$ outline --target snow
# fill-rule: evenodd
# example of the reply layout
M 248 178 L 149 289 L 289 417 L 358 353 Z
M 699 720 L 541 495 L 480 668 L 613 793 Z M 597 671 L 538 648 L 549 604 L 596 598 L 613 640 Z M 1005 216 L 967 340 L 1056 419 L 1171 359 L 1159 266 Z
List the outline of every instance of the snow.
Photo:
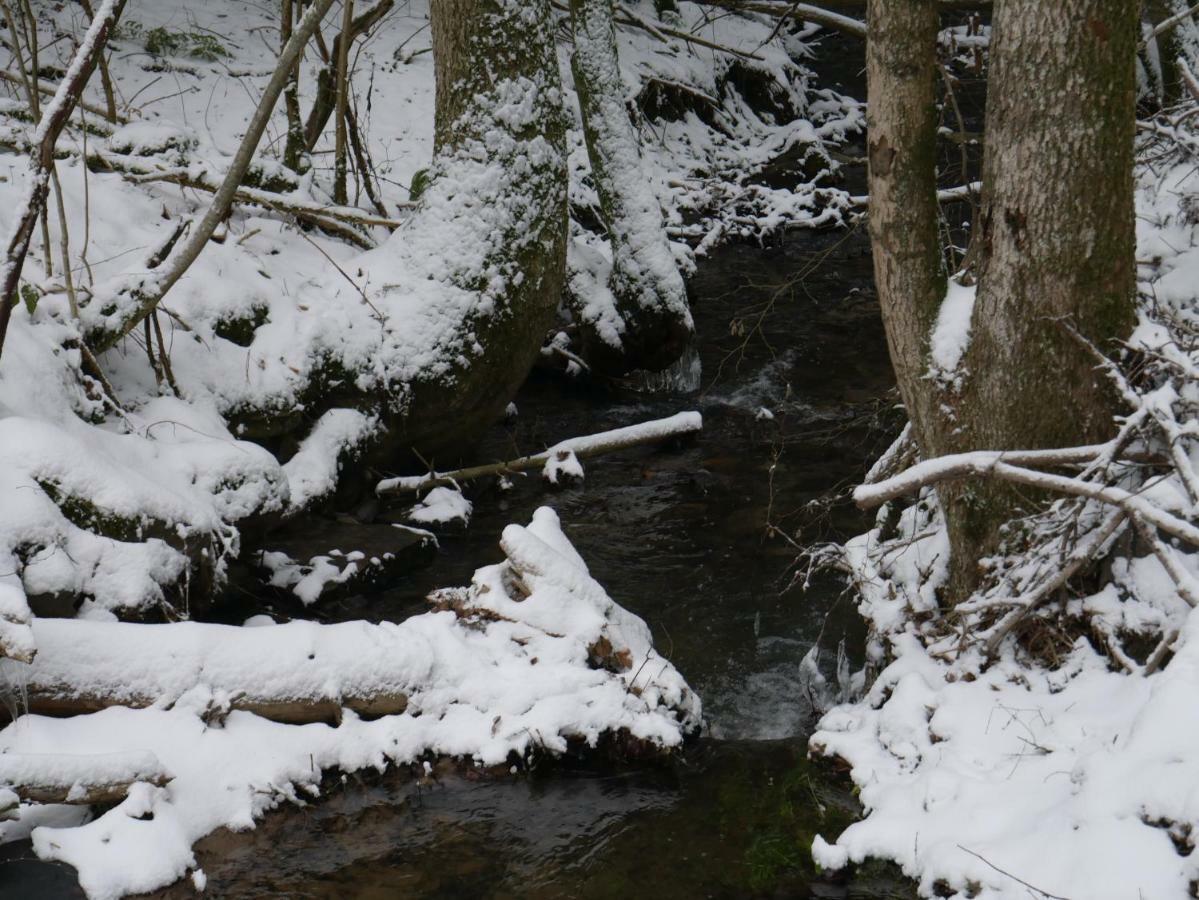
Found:
M 201 546 L 207 548 L 218 583 L 227 559 L 239 553 L 238 522 L 310 508 L 329 495 L 341 467 L 378 434 L 382 406 L 404 411 L 413 383 L 447 377 L 479 351 L 471 336 L 501 309 L 510 273 L 489 270 L 482 292 L 466 274 L 486 269 L 500 233 L 529 230 L 521 202 L 496 168 L 475 162 L 468 146 L 433 183 L 414 213 L 406 187 L 433 156 L 434 77 L 429 44 L 427 2 L 399 4 L 358 57 L 354 91 L 392 99 L 372 104 L 364 138 L 380 172 L 383 201 L 404 223 L 393 235 L 379 225 L 362 230 L 368 253 L 315 230 L 301 233 L 286 215 L 245 204 L 236 206 L 222 232 L 169 294 L 160 318 L 181 398 L 165 398 L 135 334 L 99 359 L 123 409 L 118 412 L 84 373 L 74 339 L 116 315 L 117 290 L 152 275 L 147 262 L 181 224 L 203 213 L 211 195 L 85 167 L 83 152 L 149 178 L 180 173 L 219 183 L 269 74 L 260 46 L 229 23 L 272 34 L 277 12 L 226 0 L 203 3 L 128 3 L 108 57 L 130 120 L 111 129 L 89 112 L 85 121 L 109 136 L 83 136 L 73 120 L 60 140 L 57 166 L 83 305 L 81 322 L 73 320 L 60 278 L 48 277 L 40 241 L 34 241 L 22 278 L 40 296 L 34 310 L 21 303 L 13 312 L 0 378 L 0 652 L 22 657 L 33 654 L 28 597 L 81 595 L 93 610 L 146 612 L 169 602 L 186 615 L 186 574 Z M 797 119 L 755 114 L 727 81 L 731 62 L 725 54 L 696 54 L 639 30 L 619 28 L 619 79 L 629 100 L 665 83 L 714 101 L 715 119 L 690 111 L 658 121 L 638 111 L 640 219 L 661 217 L 673 234 L 708 240 L 804 221 L 834 222 L 847 207 L 839 191 L 808 186 L 768 191 L 745 182 L 786 148 L 814 141 L 815 153 L 863 127 L 861 105 L 810 85 L 804 41 L 785 35 L 763 46 L 773 23 L 728 15 L 703 26 L 706 38 L 760 55 L 750 67 L 770 80 Z M 570 44 L 557 45 L 563 87 L 520 82 L 493 85 L 497 133 L 513 135 L 540 104 L 561 102 L 568 119 L 569 199 L 576 209 L 596 204 L 569 66 Z M 214 34 L 229 55 L 221 60 L 147 59 L 144 35 L 157 29 Z M 592 278 L 576 293 L 601 306 L 608 302 L 606 241 L 575 228 L 570 271 Z M 41 11 L 43 63 L 67 69 L 73 47 L 61 34 L 82 34 L 89 24 L 74 3 Z M 98 535 L 94 526 L 69 520 L 45 490 L 45 486 L 92 501 L 100 515 L 126 520 L 121 534 Z M 329 157 L 321 152 L 286 200 L 309 208 L 329 205 Z M 16 165 L 0 188 L 0 230 L 9 231 L 32 185 L 28 171 Z M 693 263 L 688 247 L 657 242 L 643 263 L 674 277 Z M 285 119 L 280 105 L 252 167 L 276 176 Z M 510 159 L 549 163 L 553 149 L 521 136 L 502 149 Z M 311 50 L 301 64 L 301 105 L 310 104 L 321 62 Z M 36 139 L 36 127 L 6 116 L 3 135 L 19 148 Z M 288 428 L 298 428 L 299 451 L 275 458 L 254 441 L 273 447 Z M 677 27 L 689 31 L 707 15 L 702 7 L 683 2 Z M 84 92 L 91 105 L 103 105 L 98 77 Z M 247 338 L 229 338 L 228 323 L 247 323 Z M 58 223 L 51 215 L 52 246 L 57 249 Z M 345 405 L 346 394 L 372 401 Z
M 954 279 L 949 279 L 946 295 L 939 309 L 937 320 L 930 339 L 930 376 L 945 384 L 958 384 L 961 379 L 958 366 L 968 347 L 972 316 L 977 290 L 977 285 L 964 285 Z
M 970 896 L 993 898 L 1026 895 L 1016 877 L 1051 895 L 1088 898 L 1183 897 L 1199 873 L 1199 864 L 1177 850 L 1168 833 L 1169 823 L 1186 830 L 1199 818 L 1199 801 L 1188 787 L 1199 783 L 1199 762 L 1192 751 L 1199 729 L 1193 695 L 1199 672 L 1199 616 L 1190 614 L 1178 653 L 1161 676 L 1144 680 L 1109 671 L 1107 663 L 1081 641 L 1065 665 L 1068 682 L 1011 665 L 995 666 L 969 680 L 947 680 L 948 668 L 931 660 L 913 640 L 895 644 L 896 661 L 885 669 L 864 702 L 831 710 L 810 742 L 817 752 L 838 755 L 849 762 L 868 817 L 848 828 L 831 846 L 820 839 L 813 848 L 815 861 L 829 869 L 872 856 L 896 860 L 930 894 L 934 881 L 943 880 L 964 897 L 972 883 L 982 887 Z
M 295 454 L 283 467 L 290 489 L 290 510 L 294 512 L 306 508 L 335 490 L 342 463 L 347 453 L 355 451 L 379 431 L 378 417 L 350 409 L 332 409 L 323 414 L 303 441 Z
M 350 771 L 413 762 L 429 752 L 487 766 L 565 750 L 569 739 L 595 745 L 601 734 L 621 729 L 667 751 L 700 725 L 700 702 L 677 671 L 654 651 L 648 626 L 609 598 L 563 533 L 555 512 L 542 507 L 527 526 L 506 527 L 501 543 L 507 561 L 477 570 L 469 587 L 443 591 L 434 596 L 462 612 L 433 611 L 400 623 L 319 625 L 304 621 L 248 628 L 190 623 L 155 625 L 40 620 L 34 625 L 41 650 L 32 668 L 0 663 L 2 676 L 35 686 L 80 684 L 143 708 L 121 706 L 65 719 L 28 715 L 0 731 L 0 755 L 60 753 L 62 747 L 87 747 L 91 753 L 152 753 L 174 777 L 164 787 L 137 784 L 125 800 L 86 825 L 34 827 L 31 838 L 40 857 L 68 862 L 79 870 L 80 883 L 92 900 L 159 888 L 195 871 L 191 845 L 216 828 L 244 829 L 278 803 L 318 796 L 322 770 Z M 210 710 L 239 696 L 307 699 L 373 695 L 399 691 L 408 694 L 407 712 L 367 721 L 345 710 L 340 725 L 285 725 L 233 708 L 221 722 L 205 718 Z M 615 671 L 588 665 L 589 653 L 602 637 L 626 665 Z
M 579 94 L 582 115 L 590 134 L 588 149 L 603 210 L 608 214 L 610 262 L 594 259 L 594 267 L 607 270 L 607 291 L 586 282 L 585 276 L 571 277 L 572 295 L 577 299 L 580 322 L 586 327 L 593 327 L 603 340 L 618 348 L 630 323 L 624 317 L 635 310 L 665 313 L 691 332 L 693 325 L 683 280 L 666 238 L 659 203 L 644 174 L 638 140 L 627 111 L 612 22 L 612 6 L 605 0 L 588 0 L 574 5 L 572 16 L 575 50 L 571 63 L 577 78 L 589 87 Z M 570 246 L 586 254 L 577 237 Z M 623 308 L 632 299 L 633 311 Z
M 546 481 L 553 485 L 564 484 L 584 480 L 584 470 L 574 451 L 570 450 L 563 450 L 550 455 L 543 468 L 542 473 Z
M 870 633 L 866 670 L 877 675 L 865 695 L 827 710 L 810 740 L 810 751 L 846 762 L 866 815 L 839 835 L 823 834 L 812 843 L 813 859 L 831 871 L 874 858 L 892 860 L 917 882 L 922 896 L 997 898 L 1040 896 L 1107 898 L 1192 896 L 1199 879 L 1199 859 L 1192 852 L 1199 821 L 1199 757 L 1192 750 L 1199 735 L 1199 615 L 1182 596 L 1199 570 L 1194 512 L 1179 477 L 1156 479 L 1135 492 L 1113 485 L 1091 494 L 1106 503 L 1081 505 L 1077 523 L 1084 531 L 1113 518 L 1113 506 L 1145 517 L 1174 539 L 1161 559 L 1098 528 L 1089 535 L 1107 549 L 1107 583 L 1097 589 L 1076 583 L 1062 613 L 1088 622 L 1096 640 L 1080 635 L 1051 667 L 1016 653 L 1011 642 L 999 645 L 994 660 L 958 643 L 965 631 L 939 632 L 923 624 L 943 619 L 936 593 L 947 577 L 948 540 L 933 487 L 920 490 L 918 482 L 951 474 L 1014 473 L 1013 458 L 1035 454 L 975 452 L 916 463 L 903 474 L 855 490 L 855 499 L 870 506 L 905 489 L 920 496 L 899 515 L 896 543 L 883 544 L 879 528 L 849 541 L 844 552 Z M 1143 308 L 1131 345 L 1166 356 L 1182 372 L 1194 373 L 1193 353 L 1182 348 L 1167 322 L 1193 323 L 1199 266 L 1194 219 L 1185 206 L 1195 178 L 1191 161 L 1138 174 L 1138 254 Z M 955 373 L 968 337 L 972 289 L 952 286 L 936 328 L 931 373 Z M 1166 666 L 1149 675 L 1146 665 L 1115 652 L 1101 653 L 1104 631 L 1152 639 L 1178 634 Z M 989 590 L 955 607 L 961 616 L 1026 603 L 1031 588 L 1018 564 Z M 1189 408 L 1170 382 L 1142 386 L 1144 409 L 1171 416 Z M 1060 491 L 1066 478 L 1042 472 L 1038 482 Z M 1194 435 L 1194 419 L 1178 415 L 1179 434 Z M 1051 545 L 1049 559 L 1066 565 L 1065 545 Z M 1061 451 L 1038 451 L 1042 465 Z M 1085 448 L 1092 457 L 1111 447 Z
M 425 524 L 447 524 L 454 523 L 469 524 L 472 508 L 471 502 L 458 489 L 442 486 L 431 489 L 425 497 L 408 511 L 407 516 L 409 521 Z
M 0 785 L 10 785 L 16 787 L 35 787 L 61 791 L 68 801 L 87 796 L 90 787 L 151 780 L 169 776 L 153 754 L 145 751 L 123 753 L 82 755 L 58 753 L 29 754 L 9 752 L 0 753 Z

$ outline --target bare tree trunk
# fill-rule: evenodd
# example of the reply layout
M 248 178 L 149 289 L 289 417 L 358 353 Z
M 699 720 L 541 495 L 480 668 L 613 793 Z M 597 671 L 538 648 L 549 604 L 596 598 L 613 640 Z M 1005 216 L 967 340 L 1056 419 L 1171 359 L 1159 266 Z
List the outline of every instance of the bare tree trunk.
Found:
M 979 239 L 979 282 L 971 343 L 963 360 L 968 375 L 959 405 L 959 424 L 970 447 L 983 449 L 1050 448 L 1096 443 L 1110 436 L 1119 404 L 1115 389 L 1063 324 L 1108 352 L 1134 325 L 1135 257 L 1133 170 L 1135 115 L 1135 57 L 1138 29 L 1137 4 L 1121 0 L 999 0 L 994 21 Z M 991 483 L 972 486 L 948 517 L 958 594 L 977 581 L 976 561 L 994 548 L 999 528 L 1021 505 L 1017 493 Z
M 347 172 L 347 97 L 349 89 L 348 62 L 349 40 L 342 39 L 339 44 L 336 60 L 336 104 L 334 202 L 342 206 L 347 203 L 347 190 L 346 186 Z M 353 0 L 343 0 L 342 34 L 348 36 L 351 32 L 353 17 Z
M 935 381 L 927 378 L 929 341 L 946 288 L 947 281 L 938 224 L 939 213 L 936 179 L 936 101 L 938 8 L 936 0 L 874 0 L 868 7 L 869 38 L 867 43 L 869 219 L 875 277 L 891 357 L 903 400 L 911 418 L 917 442 L 926 456 L 947 452 L 940 434 L 942 393 Z
M 284 164 L 293 171 L 298 171 L 305 148 L 303 126 L 301 120 L 298 94 L 301 57 L 293 68 L 284 91 L 284 100 L 288 126 L 284 155 Z M 291 0 L 282 0 L 281 9 L 281 52 L 291 38 L 295 16 L 295 3 Z
M 1042 449 L 1098 443 L 1111 433 L 1117 398 L 1089 353 L 1068 333 L 1067 324 L 1095 345 L 1107 349 L 1130 331 L 1134 314 L 1133 148 L 1137 4 L 1122 0 L 998 0 L 993 28 L 983 203 L 978 236 L 978 281 L 970 339 L 952 382 L 930 378 L 929 343 L 947 286 L 936 228 L 934 164 L 934 41 L 939 5 L 935 0 L 872 0 L 869 17 L 871 232 L 874 243 L 876 278 L 895 369 L 921 451 L 926 458 L 972 449 Z M 960 600 L 978 583 L 978 560 L 996 548 L 1000 526 L 1019 511 L 1020 497 L 1006 485 L 970 483 L 938 488 L 951 542 L 949 597 Z

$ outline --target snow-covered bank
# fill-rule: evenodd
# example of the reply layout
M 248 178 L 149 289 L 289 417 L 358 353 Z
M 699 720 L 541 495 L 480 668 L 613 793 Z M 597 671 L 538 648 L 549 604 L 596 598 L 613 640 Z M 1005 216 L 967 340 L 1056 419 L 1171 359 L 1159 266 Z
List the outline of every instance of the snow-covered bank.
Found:
M 1189 201 L 1196 186 L 1194 164 L 1181 149 L 1157 157 L 1157 169 L 1140 172 L 1137 258 L 1141 267 L 1141 322 L 1130 341 L 1139 370 L 1119 383 L 1129 411 L 1118 420 L 1122 441 L 1082 454 L 1081 474 L 1046 476 L 1050 489 L 1080 484 L 1085 490 L 1019 522 L 999 554 L 983 562 L 983 587 L 951 610 L 939 603 L 949 549 L 934 487 L 925 486 L 913 506 L 881 510 L 874 530 L 849 542 L 842 552 L 871 635 L 866 669 L 877 676 L 864 697 L 828 710 L 810 741 L 811 751 L 846 763 L 866 814 L 840 834 L 817 837 L 812 856 L 824 868 L 837 869 L 873 858 L 893 861 L 918 883 L 922 897 L 1191 898 L 1199 888 L 1199 858 L 1192 853 L 1199 824 L 1199 704 L 1199 610 L 1195 610 L 1199 541 L 1194 477 L 1199 361 L 1195 344 L 1199 227 Z M 859 499 L 897 497 L 902 484 L 913 490 L 946 467 L 949 459 L 923 462 L 859 492 Z M 1010 454 L 1000 467 L 1025 477 L 1020 454 Z M 976 452 L 979 475 L 997 460 Z
M 74 864 L 89 898 L 112 898 L 173 883 L 195 867 L 191 844 L 217 828 L 244 829 L 277 803 L 317 796 L 323 770 L 379 769 L 432 756 L 451 756 L 479 766 L 511 765 L 514 771 L 533 754 L 562 754 L 571 742 L 595 748 L 603 736 L 620 736 L 653 752 L 668 753 L 700 726 L 700 702 L 674 667 L 654 651 L 646 624 L 610 599 L 564 535 L 553 510 L 541 508 L 527 527 L 508 526 L 501 540 L 507 561 L 477 570 L 470 587 L 441 591 L 432 598 L 439 610 L 396 624 L 322 626 L 308 623 L 242 628 L 201 624 L 161 625 L 43 622 L 35 627 L 42 649 L 33 668 L 6 661 L 0 670 L 13 688 L 23 686 L 35 711 L 42 696 L 65 699 L 85 693 L 125 704 L 66 719 L 26 715 L 0 732 L 0 754 L 54 754 L 69 748 L 99 754 L 152 754 L 173 777 L 162 787 L 136 785 L 127 799 L 88 824 L 72 828 L 36 827 L 32 836 L 38 855 Z M 301 703 L 402 692 L 407 696 L 405 713 L 366 720 L 346 709 L 339 724 L 286 725 L 239 709 L 239 704 L 266 695 Z M 35 820 L 45 812 L 25 806 L 21 815 Z M 20 819 L 0 829 L 20 829 Z

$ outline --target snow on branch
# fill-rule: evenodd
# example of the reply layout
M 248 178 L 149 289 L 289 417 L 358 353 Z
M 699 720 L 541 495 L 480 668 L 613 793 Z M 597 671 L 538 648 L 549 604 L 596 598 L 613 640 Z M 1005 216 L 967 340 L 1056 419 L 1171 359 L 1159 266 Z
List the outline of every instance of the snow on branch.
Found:
M 566 439 L 539 453 L 504 462 L 418 476 L 404 476 L 380 481 L 375 492 L 380 495 L 419 491 L 435 487 L 448 486 L 482 477 L 511 474 L 549 467 L 551 471 L 559 464 L 567 463 L 571 457 L 586 458 L 696 433 L 702 430 L 703 422 L 700 412 L 690 411 L 605 432 Z
M 0 266 L 0 352 L 2 352 L 12 308 L 16 302 L 19 281 L 35 224 L 45 207 L 54 161 L 55 146 L 104 50 L 109 35 L 125 5 L 125 0 L 104 0 L 97 11 L 53 97 L 44 109 L 34 136 L 35 149 L 30 158 L 31 178 L 24 198 L 16 208 L 5 246 L 5 257 Z

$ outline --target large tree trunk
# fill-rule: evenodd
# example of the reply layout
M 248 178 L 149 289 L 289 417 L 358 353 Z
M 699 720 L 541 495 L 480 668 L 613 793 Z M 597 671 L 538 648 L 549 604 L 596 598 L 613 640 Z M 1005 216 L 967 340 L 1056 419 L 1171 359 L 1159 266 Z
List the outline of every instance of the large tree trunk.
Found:
M 427 277 L 443 284 L 447 302 L 460 305 L 464 295 L 475 295 L 470 304 L 448 313 L 457 324 L 428 347 L 438 358 L 412 375 L 396 413 L 388 418 L 392 444 L 429 455 L 455 450 L 490 426 L 530 371 L 561 299 L 565 273 L 567 158 L 560 83 L 549 0 L 432 0 L 431 19 L 436 77 L 435 155 L 428 184 L 414 218 L 395 234 L 385 249 L 395 248 L 398 264 L 416 283 Z
M 1096 443 L 1110 436 L 1118 409 L 1116 391 L 1084 347 L 1069 334 L 1068 326 L 1105 352 L 1130 333 L 1135 317 L 1135 232 L 1133 194 L 1137 4 L 1122 0 L 1001 0 L 994 21 L 979 241 L 979 281 L 971 343 L 964 360 L 968 375 L 959 407 L 960 421 L 973 449 L 1037 449 Z M 987 483 L 972 487 L 949 519 L 955 578 L 963 588 L 977 580 L 976 560 L 994 547 L 998 526 L 1013 515 L 1019 498 L 1011 491 Z
M 877 0 L 871 4 L 871 221 L 877 279 L 896 370 L 921 449 L 926 458 L 967 449 L 1035 449 L 1095 443 L 1109 436 L 1117 406 L 1113 390 L 1067 325 L 1104 350 L 1129 333 L 1134 315 L 1133 147 L 1137 5 L 1123 0 L 999 0 L 993 27 L 977 289 L 970 341 L 952 379 L 930 379 L 929 332 L 935 325 L 941 262 L 930 200 L 934 165 L 930 146 L 935 4 L 932 0 Z M 978 560 L 996 547 L 1000 526 L 1017 512 L 1021 498 L 1001 485 L 971 483 L 939 489 L 951 541 L 950 598 L 961 598 L 978 582 Z
M 689 342 L 694 330 L 683 281 L 666 238 L 659 204 L 641 168 L 639 143 L 628 114 L 618 60 L 612 0 L 570 0 L 575 45 L 571 68 L 583 118 L 583 129 L 602 218 L 612 252 L 612 267 L 608 282 L 614 303 L 597 305 L 591 297 L 571 297 L 582 335 L 584 355 L 593 369 L 619 375 L 634 369 L 662 370 L 677 360 Z

